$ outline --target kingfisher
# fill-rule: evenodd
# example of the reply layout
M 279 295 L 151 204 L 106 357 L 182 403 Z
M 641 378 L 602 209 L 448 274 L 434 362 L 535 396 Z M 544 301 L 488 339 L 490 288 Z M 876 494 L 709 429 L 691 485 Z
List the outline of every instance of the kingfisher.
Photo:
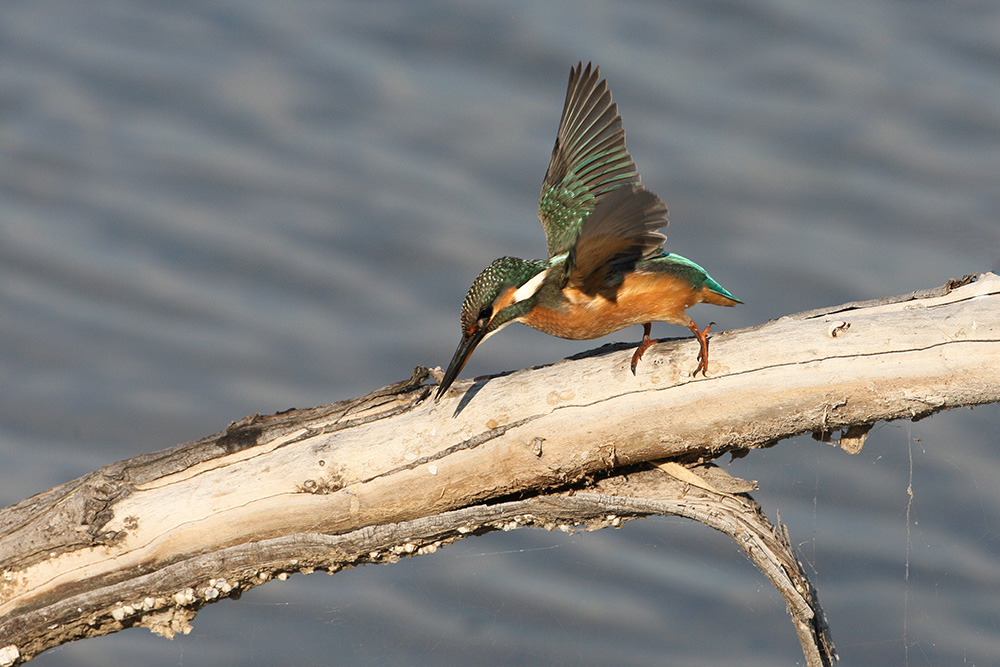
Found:
M 566 97 L 555 144 L 541 190 L 538 215 L 547 239 L 548 259 L 498 258 L 479 274 L 468 291 L 461 308 L 462 339 L 437 389 L 435 402 L 448 390 L 478 345 L 514 321 L 551 335 L 576 340 L 602 337 L 632 325 L 643 324 L 643 337 L 631 360 L 632 374 L 645 351 L 656 342 L 649 337 L 653 320 L 689 327 L 700 344 L 694 375 L 708 370 L 708 333 L 714 322 L 701 329 L 686 313 L 686 309 L 700 302 L 729 307 L 742 303 L 695 262 L 662 249 L 667 237 L 658 230 L 668 225 L 667 208 L 659 197 L 643 186 L 631 155 L 627 152 L 621 116 L 598 66 L 580 63 L 571 69 Z

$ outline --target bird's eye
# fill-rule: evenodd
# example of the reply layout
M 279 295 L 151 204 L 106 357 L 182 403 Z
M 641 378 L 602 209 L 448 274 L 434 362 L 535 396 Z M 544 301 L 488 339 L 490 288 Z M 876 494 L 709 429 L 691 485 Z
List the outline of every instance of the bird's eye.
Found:
M 483 308 L 480 312 L 478 317 L 478 321 L 487 322 L 489 321 L 492 315 L 493 311 L 492 305 Z

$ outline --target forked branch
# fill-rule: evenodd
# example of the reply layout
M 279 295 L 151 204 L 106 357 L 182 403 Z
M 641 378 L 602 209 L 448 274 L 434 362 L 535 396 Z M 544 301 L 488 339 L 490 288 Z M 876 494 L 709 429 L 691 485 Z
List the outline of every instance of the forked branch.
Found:
M 829 664 L 834 656 L 822 612 L 782 530 L 773 529 L 742 489 L 699 477 L 680 482 L 660 471 L 640 472 L 655 460 L 693 465 L 809 431 L 826 440 L 839 431 L 842 446 L 857 452 L 871 423 L 885 420 L 923 417 L 941 409 L 1000 401 L 1000 278 L 987 273 L 971 283 L 789 316 L 752 329 L 713 335 L 708 377 L 691 376 L 696 341 L 665 342 L 649 349 L 634 378 L 629 369 L 630 348 L 612 346 L 546 367 L 456 385 L 438 405 L 429 400 L 428 371 L 368 396 L 318 408 L 244 418 L 217 435 L 107 467 L 0 511 L 0 665 L 21 661 L 64 642 L 140 624 L 166 636 L 187 631 L 198 608 L 291 571 L 331 570 L 428 551 L 467 535 L 519 524 L 603 526 L 633 516 L 675 512 L 731 534 L 785 596 L 810 665 Z

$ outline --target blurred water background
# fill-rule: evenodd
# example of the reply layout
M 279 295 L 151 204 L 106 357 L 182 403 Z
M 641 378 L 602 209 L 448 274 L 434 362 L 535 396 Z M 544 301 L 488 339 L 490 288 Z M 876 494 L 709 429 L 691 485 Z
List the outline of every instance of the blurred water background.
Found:
M 408 377 L 414 365 L 446 365 L 459 338 L 458 307 L 475 274 L 497 255 L 540 256 L 546 245 L 534 214 L 572 64 L 593 59 L 610 81 L 643 181 L 671 207 L 668 248 L 696 260 L 747 304 L 735 309 L 694 308 L 693 316 L 729 330 L 812 308 L 933 287 L 968 273 L 1000 270 L 1000 7 L 996 2 L 933 3 L 907 0 L 515 2 L 241 0 L 165 3 L 131 0 L 7 0 L 0 13 L 0 507 L 110 463 L 210 434 L 247 414 L 330 403 Z M 403 563 L 279 581 L 201 611 L 191 634 L 168 642 L 141 628 L 61 647 L 39 656 L 38 665 L 519 665 L 770 665 L 802 662 L 797 640 L 778 596 L 728 539 L 680 519 L 654 519 L 592 534 L 565 535 L 525 530 L 473 539 Z M 760 481 L 757 499 L 787 522 L 812 573 L 846 665 L 1000 665 L 1000 407 L 992 405 L 911 423 L 879 424 L 857 457 L 802 437 L 727 465 L 731 473 Z M 476 351 L 465 376 L 543 364 L 592 347 L 513 326 Z M 654 336 L 687 336 L 682 328 L 657 325 Z M 638 326 L 608 340 L 638 341 Z

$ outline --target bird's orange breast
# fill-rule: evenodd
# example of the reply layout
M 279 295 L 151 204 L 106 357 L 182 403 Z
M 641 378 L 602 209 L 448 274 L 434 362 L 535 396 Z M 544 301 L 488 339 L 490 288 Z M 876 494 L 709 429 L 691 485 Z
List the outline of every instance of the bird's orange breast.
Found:
M 631 325 L 659 321 L 686 326 L 692 322 L 684 310 L 701 301 L 731 306 L 735 303 L 703 287 L 695 288 L 688 282 L 668 273 L 639 272 L 626 275 L 613 301 L 600 295 L 590 295 L 576 289 L 564 289 L 560 300 L 554 304 L 538 305 L 519 319 L 522 323 L 548 334 L 569 339 L 590 339 L 604 336 Z

